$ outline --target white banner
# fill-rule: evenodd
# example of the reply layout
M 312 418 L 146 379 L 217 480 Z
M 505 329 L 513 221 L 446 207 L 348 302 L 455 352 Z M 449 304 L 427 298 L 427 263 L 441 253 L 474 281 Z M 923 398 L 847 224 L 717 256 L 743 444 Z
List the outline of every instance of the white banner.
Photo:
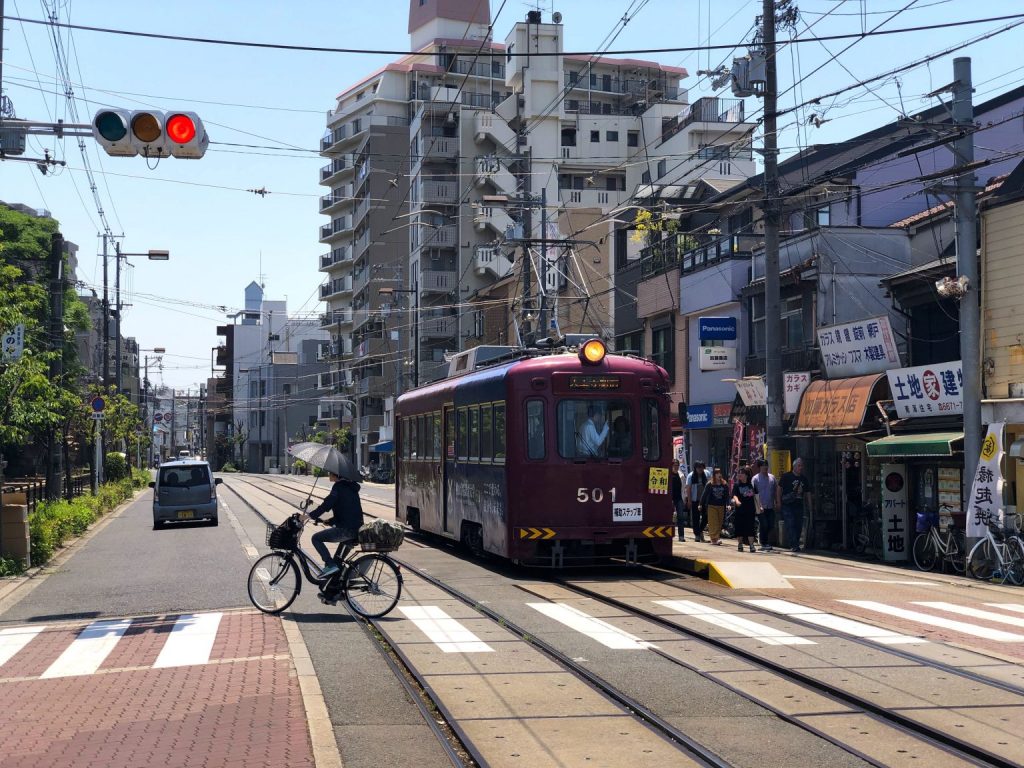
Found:
M 798 413 L 800 401 L 804 392 L 810 384 L 811 377 L 810 372 L 784 372 L 784 406 L 786 414 L 794 414 Z
M 24 349 L 24 324 L 17 324 L 13 329 L 2 334 L 2 356 L 0 360 L 5 363 L 16 362 L 21 356 Z
M 1000 422 L 988 425 L 987 433 L 983 441 L 978 464 L 974 477 L 968 503 L 966 537 L 984 537 L 988 532 L 987 523 L 991 521 L 1002 525 L 1004 513 L 1002 498 L 1003 479 L 1001 472 L 1002 448 L 1004 423 Z
M 887 371 L 890 390 L 899 418 L 910 418 L 963 413 L 963 401 L 962 392 L 963 378 L 961 361 L 957 360 L 949 362 Z
M 843 378 L 883 372 L 901 364 L 888 316 L 881 316 L 856 322 L 819 328 L 817 334 L 821 354 L 828 378 Z
M 883 560 L 888 561 L 907 561 L 915 529 L 911 522 L 909 510 L 906 466 L 902 464 L 881 464 L 882 487 L 881 492 L 882 506 L 881 515 Z
M 736 388 L 744 404 L 749 407 L 754 406 L 766 406 L 766 386 L 763 377 L 753 377 L 740 379 L 735 381 Z

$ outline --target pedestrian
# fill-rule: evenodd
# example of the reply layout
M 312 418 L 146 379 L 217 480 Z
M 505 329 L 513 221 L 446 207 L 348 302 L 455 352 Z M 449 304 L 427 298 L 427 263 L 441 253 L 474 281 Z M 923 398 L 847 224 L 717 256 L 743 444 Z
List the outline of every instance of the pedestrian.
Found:
M 320 577 L 327 577 L 338 571 L 339 567 L 335 559 L 342 549 L 342 545 L 349 545 L 357 539 L 363 516 L 359 493 L 359 484 L 332 473 L 328 474 L 333 485 L 330 493 L 316 509 L 308 513 L 308 517 L 316 521 L 328 510 L 334 514 L 327 528 L 312 535 L 313 546 L 324 561 Z M 327 543 L 338 543 L 339 546 L 333 556 L 328 547 Z
M 757 460 L 756 464 L 758 471 L 751 481 L 756 494 L 756 500 L 761 550 L 763 552 L 773 552 L 773 543 L 776 533 L 776 497 L 778 485 L 776 478 L 768 470 L 768 462 L 763 458 Z
M 802 458 L 797 458 L 792 465 L 792 470 L 783 474 L 779 482 L 777 492 L 777 506 L 781 509 L 786 539 L 786 545 L 793 553 L 800 552 L 800 541 L 803 525 L 805 503 L 809 492 L 809 480 L 804 474 L 804 462 Z
M 680 464 L 678 460 L 674 460 L 669 478 L 670 484 L 670 493 L 676 517 L 676 524 L 680 542 L 685 542 L 683 485 L 680 473 Z
M 755 543 L 757 522 L 756 517 L 756 493 L 751 480 L 751 469 L 745 465 L 739 468 L 737 474 L 737 482 L 733 485 L 734 525 L 738 551 L 742 552 L 745 546 L 749 546 L 750 553 L 756 552 Z
M 715 467 L 710 481 L 705 487 L 701 499 L 700 506 L 707 519 L 707 525 L 712 545 L 720 545 L 722 528 L 725 516 L 726 506 L 729 502 L 729 488 L 726 482 L 721 468 Z
M 696 461 L 691 472 L 687 476 L 685 491 L 685 500 L 690 519 L 695 541 L 703 542 L 703 531 L 706 519 L 701 506 L 701 501 L 708 479 L 703 462 Z

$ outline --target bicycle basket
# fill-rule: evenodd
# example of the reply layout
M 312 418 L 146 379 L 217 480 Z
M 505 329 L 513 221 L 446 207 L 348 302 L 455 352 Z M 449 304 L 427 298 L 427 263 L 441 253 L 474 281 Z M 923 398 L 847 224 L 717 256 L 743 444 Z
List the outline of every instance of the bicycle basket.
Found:
M 267 539 L 267 543 L 272 549 L 292 551 L 297 547 L 298 541 L 302 528 L 302 523 L 296 516 L 292 516 L 278 526 L 273 526 L 268 524 Z
M 385 552 L 397 550 L 401 545 L 404 539 L 404 529 L 401 525 L 381 519 L 376 519 L 371 522 L 360 527 L 358 534 L 358 540 L 362 551 L 370 551 Z
M 916 512 L 916 532 L 921 533 L 926 533 L 930 528 L 939 526 L 939 513 L 930 511 Z

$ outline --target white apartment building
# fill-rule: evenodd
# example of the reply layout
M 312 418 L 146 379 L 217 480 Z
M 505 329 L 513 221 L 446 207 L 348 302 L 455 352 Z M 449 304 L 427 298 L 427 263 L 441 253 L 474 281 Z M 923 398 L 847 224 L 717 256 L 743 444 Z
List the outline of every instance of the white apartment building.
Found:
M 408 27 L 411 55 L 392 62 L 342 92 L 329 114 L 320 152 L 331 161 L 320 170 L 320 183 L 329 188 L 319 206 L 331 222 L 321 227 L 320 239 L 330 250 L 320 257 L 321 295 L 328 309 L 320 321 L 333 340 L 326 353 L 336 362 L 332 396 L 324 397 L 320 416 L 342 424 L 348 412 L 333 404 L 339 397 L 355 399 L 359 410 L 352 422 L 364 464 L 385 425 L 384 399 L 447 374 L 447 354 L 482 343 L 513 343 L 554 331 L 591 332 L 613 340 L 615 258 L 625 258 L 625 238 L 614 236 L 639 205 L 656 204 L 662 190 L 702 179 L 736 182 L 754 173 L 747 140 L 755 125 L 743 120 L 743 102 L 735 99 L 701 99 L 691 104 L 680 82 L 686 70 L 644 60 L 563 55 L 563 18 L 531 10 L 501 44 L 488 39 L 489 6 L 478 0 L 411 0 Z

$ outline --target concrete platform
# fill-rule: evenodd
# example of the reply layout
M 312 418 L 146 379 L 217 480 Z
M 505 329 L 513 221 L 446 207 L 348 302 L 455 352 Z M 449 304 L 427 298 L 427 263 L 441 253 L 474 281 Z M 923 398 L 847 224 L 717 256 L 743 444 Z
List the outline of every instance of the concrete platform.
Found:
M 735 545 L 727 540 L 721 546 L 692 542 L 673 542 L 673 566 L 717 584 L 731 588 L 791 589 L 792 585 L 781 575 L 773 563 L 768 561 L 766 556 L 753 553 L 736 551 Z

